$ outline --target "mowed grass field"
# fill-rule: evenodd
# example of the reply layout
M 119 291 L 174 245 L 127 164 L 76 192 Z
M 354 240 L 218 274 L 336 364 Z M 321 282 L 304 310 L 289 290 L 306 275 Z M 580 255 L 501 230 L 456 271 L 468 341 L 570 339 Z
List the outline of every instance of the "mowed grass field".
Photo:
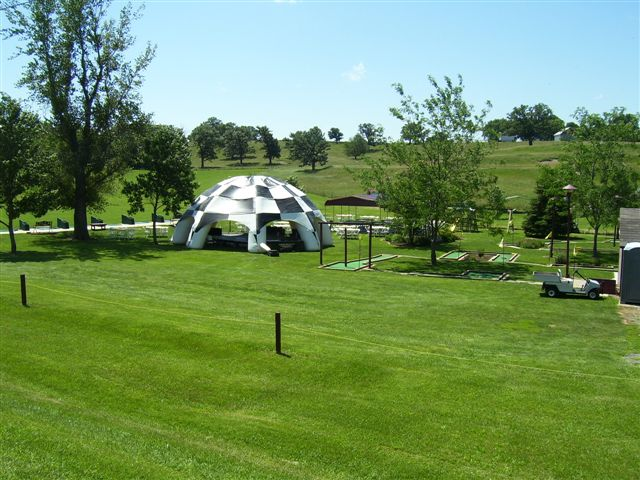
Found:
M 624 319 L 614 297 L 593 301 L 576 298 L 550 299 L 540 296 L 540 286 L 527 283 L 480 281 L 400 275 L 427 266 L 425 248 L 400 248 L 376 239 L 373 252 L 407 255 L 375 266 L 377 271 L 349 272 L 318 269 L 319 253 L 290 253 L 276 257 L 218 250 L 191 251 L 162 239 L 157 247 L 141 235 L 130 241 L 110 239 L 106 232 L 92 232 L 93 240 L 83 245 L 64 235 L 18 235 L 18 255 L 9 254 L 9 236 L 0 234 L 0 479 L 173 478 L 337 478 L 637 478 L 640 467 L 640 367 L 627 356 L 640 351 L 640 316 L 637 310 L 626 311 Z M 266 173 L 282 178 L 295 174 L 319 207 L 328 197 L 362 192 L 345 167 L 356 170 L 363 165 L 344 156 L 342 145 L 332 145 L 329 164 L 313 174 L 285 160 L 269 168 L 261 158 L 248 159 L 245 167 L 218 159 L 196 175 L 202 190 L 231 175 Z M 540 162 L 558 157 L 559 146 L 542 142 L 531 147 L 521 144 L 500 145 L 490 159 L 508 195 L 518 195 L 510 206 L 528 205 Z M 441 245 L 441 253 L 451 249 L 497 251 L 499 239 L 483 233 L 464 233 L 455 245 Z M 106 211 L 97 213 L 108 223 L 118 223 L 129 206 L 116 191 Z M 274 312 L 283 316 L 283 356 L 274 353 Z M 518 264 L 504 267 L 516 279 L 529 280 L 537 266 Z M 544 250 L 520 251 L 523 261 L 541 265 L 547 262 Z M 366 240 L 349 242 L 349 259 L 366 255 Z M 325 251 L 326 262 L 344 258 L 340 242 Z M 20 273 L 27 275 L 28 307 L 20 305 Z M 70 211 L 61 211 L 43 217 L 73 219 Z M 136 221 L 146 221 L 151 213 L 137 214 Z M 448 274 L 452 264 L 441 264 L 441 271 Z
M 7 236 L 0 237 L 0 366 L 0 478 L 63 478 L 633 478 L 637 476 L 640 453 L 640 368 L 624 359 L 627 354 L 640 351 L 639 326 L 622 323 L 614 298 L 598 301 L 541 298 L 538 285 L 414 277 L 378 272 L 340 272 L 317 269 L 318 253 L 291 253 L 275 258 L 241 252 L 192 251 L 140 238 L 126 243 L 95 234 L 96 239 L 85 246 L 60 237 L 20 236 L 21 254 L 9 256 Z M 274 312 L 282 312 L 284 357 L 274 353 Z M 27 274 L 29 308 L 20 304 L 19 274 Z

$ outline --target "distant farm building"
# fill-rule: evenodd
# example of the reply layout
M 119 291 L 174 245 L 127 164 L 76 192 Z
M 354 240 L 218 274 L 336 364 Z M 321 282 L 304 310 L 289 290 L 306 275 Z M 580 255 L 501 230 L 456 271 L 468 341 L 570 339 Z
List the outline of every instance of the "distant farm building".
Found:
M 498 140 L 500 142 L 520 142 L 522 141 L 519 136 L 513 135 L 501 135 Z
M 573 137 L 572 132 L 570 127 L 567 127 L 560 131 L 555 133 L 554 136 L 554 141 L 569 141 L 573 139 Z

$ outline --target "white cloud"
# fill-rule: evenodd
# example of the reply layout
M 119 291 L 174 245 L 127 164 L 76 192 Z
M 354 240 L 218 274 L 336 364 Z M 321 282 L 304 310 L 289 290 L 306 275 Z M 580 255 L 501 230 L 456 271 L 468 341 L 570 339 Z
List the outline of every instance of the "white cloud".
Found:
M 351 81 L 355 82 L 359 81 L 364 77 L 366 73 L 366 69 L 363 63 L 361 62 L 352 67 L 350 70 L 341 75 Z
M 593 97 L 594 100 L 599 101 L 604 99 L 605 97 L 606 96 L 602 93 L 599 94 Z
M 282 4 L 283 3 L 287 3 L 291 4 L 298 3 L 298 1 L 296 0 L 273 0 L 274 3 L 278 3 Z

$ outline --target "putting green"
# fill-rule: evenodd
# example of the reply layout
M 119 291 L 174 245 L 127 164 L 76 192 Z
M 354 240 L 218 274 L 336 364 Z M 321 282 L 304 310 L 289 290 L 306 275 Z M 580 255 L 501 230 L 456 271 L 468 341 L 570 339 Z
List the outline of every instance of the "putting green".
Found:
M 458 260 L 467 255 L 469 253 L 465 251 L 451 251 L 439 257 L 442 259 L 451 259 Z
M 475 271 L 467 271 L 462 275 L 472 279 L 495 280 L 502 280 L 506 274 L 504 273 L 481 272 Z
M 360 259 L 351 261 L 347 261 L 347 263 L 341 262 L 335 262 L 324 266 L 324 268 L 336 270 L 346 270 L 353 271 L 358 270 L 364 268 L 368 266 L 369 262 L 368 258 L 363 258 L 365 259 Z M 396 257 L 398 255 L 390 255 L 380 254 L 378 255 L 372 256 L 371 261 L 374 262 L 378 262 L 391 259 Z
M 517 254 L 509 253 L 499 253 L 490 259 L 491 262 L 509 262 L 513 260 L 516 255 Z

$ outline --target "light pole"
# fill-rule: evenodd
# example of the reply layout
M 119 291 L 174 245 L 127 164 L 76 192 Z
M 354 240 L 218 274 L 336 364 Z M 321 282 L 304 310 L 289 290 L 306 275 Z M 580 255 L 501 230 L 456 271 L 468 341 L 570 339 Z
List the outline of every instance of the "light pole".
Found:
M 569 272 L 570 256 L 570 237 L 572 221 L 571 212 L 571 194 L 577 189 L 573 185 L 569 184 L 562 188 L 566 195 L 568 212 L 567 219 L 567 227 L 566 250 L 566 267 L 565 276 L 568 277 L 570 276 Z

